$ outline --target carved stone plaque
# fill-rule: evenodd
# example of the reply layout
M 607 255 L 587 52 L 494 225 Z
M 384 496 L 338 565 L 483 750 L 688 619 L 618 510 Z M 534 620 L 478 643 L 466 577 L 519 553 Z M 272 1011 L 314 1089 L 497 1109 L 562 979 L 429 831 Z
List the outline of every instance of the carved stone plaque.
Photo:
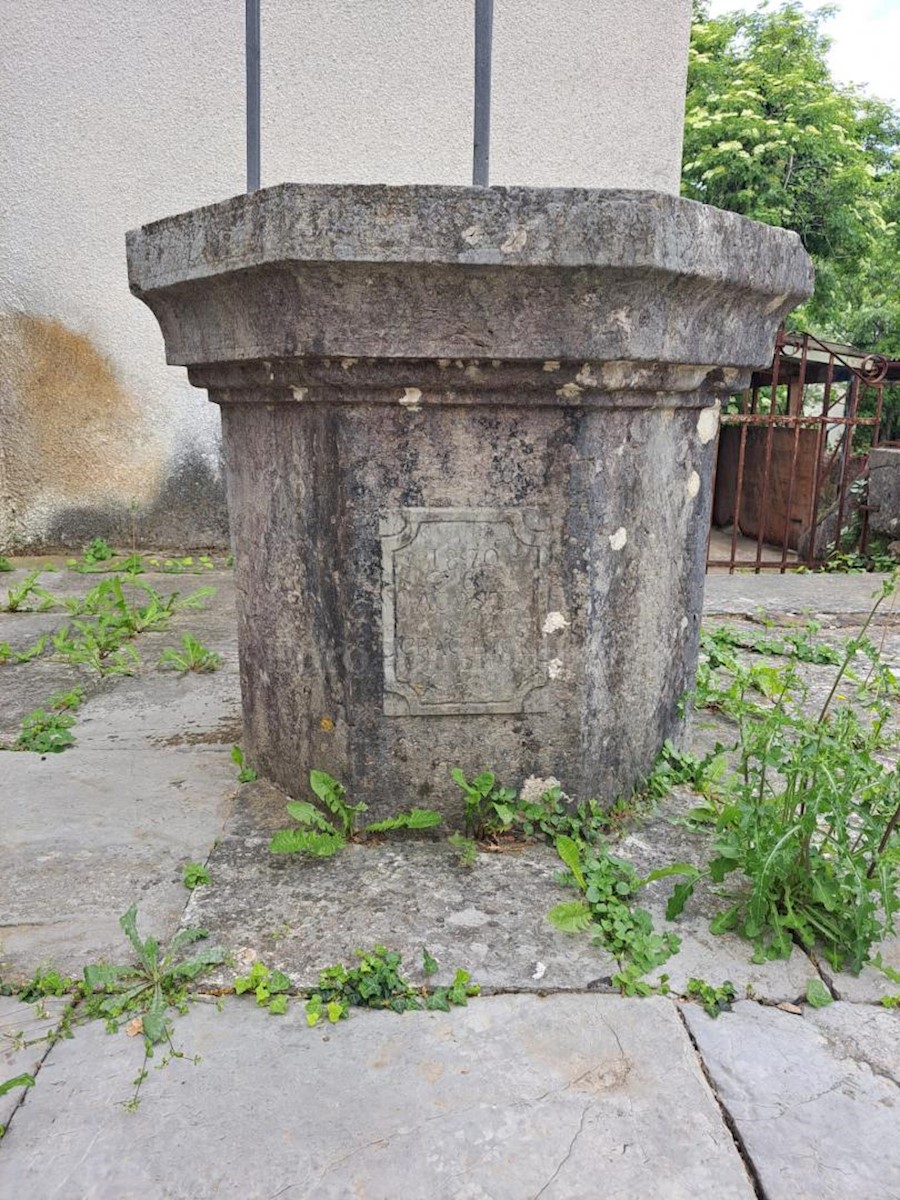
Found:
M 385 715 L 431 715 L 513 713 L 545 710 L 541 692 L 547 686 L 547 669 L 542 659 L 541 624 L 547 611 L 550 533 L 540 513 L 530 509 L 405 508 L 393 512 L 381 522 Z

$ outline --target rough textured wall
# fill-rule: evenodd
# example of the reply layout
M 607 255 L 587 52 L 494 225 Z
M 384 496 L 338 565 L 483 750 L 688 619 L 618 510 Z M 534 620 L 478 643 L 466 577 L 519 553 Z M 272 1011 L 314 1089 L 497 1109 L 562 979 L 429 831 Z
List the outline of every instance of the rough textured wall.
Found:
M 163 545 L 222 544 L 227 536 L 219 461 L 219 416 L 179 369 L 167 368 L 156 321 L 127 291 L 124 230 L 239 192 L 243 185 L 243 3 L 239 0 L 94 0 L 90 5 L 6 0 L 0 60 L 0 158 L 5 186 L 0 205 L 0 546 L 78 544 L 94 534 L 130 538 L 134 516 L 141 541 Z M 470 179 L 473 0 L 267 0 L 263 6 L 263 181 L 466 182 Z M 492 170 L 493 182 L 653 188 L 677 192 L 690 0 L 566 0 L 496 0 Z

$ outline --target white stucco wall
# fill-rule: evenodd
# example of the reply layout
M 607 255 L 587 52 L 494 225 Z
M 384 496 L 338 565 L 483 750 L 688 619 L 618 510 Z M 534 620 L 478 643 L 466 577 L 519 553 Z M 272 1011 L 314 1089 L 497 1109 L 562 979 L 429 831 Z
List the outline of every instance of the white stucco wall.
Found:
M 0 56 L 0 157 L 4 185 L 0 201 L 0 545 L 69 541 L 127 526 L 135 510 L 144 541 L 199 543 L 221 536 L 221 498 L 216 492 L 218 411 L 187 384 L 183 370 L 165 367 L 161 338 L 150 312 L 128 294 L 123 236 L 130 227 L 242 191 L 244 175 L 243 0 L 96 0 L 75 5 L 64 0 L 5 0 Z M 263 184 L 296 181 L 470 182 L 474 0 L 262 0 Z M 691 0 L 495 0 L 491 182 L 677 190 Z

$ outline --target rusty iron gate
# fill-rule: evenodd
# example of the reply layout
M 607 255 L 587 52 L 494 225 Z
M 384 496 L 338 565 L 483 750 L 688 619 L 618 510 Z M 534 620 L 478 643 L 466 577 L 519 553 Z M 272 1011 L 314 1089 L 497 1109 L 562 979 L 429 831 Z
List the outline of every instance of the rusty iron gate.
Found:
M 885 382 L 890 365 L 885 358 L 820 340 L 811 335 L 779 333 L 771 368 L 753 374 L 750 389 L 730 400 L 723 411 L 716 466 L 707 568 L 780 571 L 821 566 L 838 550 L 866 554 L 869 536 L 864 489 L 869 448 L 880 443 Z

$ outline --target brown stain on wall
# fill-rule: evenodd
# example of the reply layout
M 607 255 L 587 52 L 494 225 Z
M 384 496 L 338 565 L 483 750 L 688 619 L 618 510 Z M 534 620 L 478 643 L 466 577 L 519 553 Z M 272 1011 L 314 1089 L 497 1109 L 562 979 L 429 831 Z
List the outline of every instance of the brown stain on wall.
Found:
M 135 399 L 121 385 L 110 362 L 89 338 L 54 319 L 23 313 L 0 315 L 0 505 L 8 510 L 4 523 L 13 531 L 35 532 L 32 526 L 68 504 L 145 502 L 158 492 L 163 466 L 163 453 Z

